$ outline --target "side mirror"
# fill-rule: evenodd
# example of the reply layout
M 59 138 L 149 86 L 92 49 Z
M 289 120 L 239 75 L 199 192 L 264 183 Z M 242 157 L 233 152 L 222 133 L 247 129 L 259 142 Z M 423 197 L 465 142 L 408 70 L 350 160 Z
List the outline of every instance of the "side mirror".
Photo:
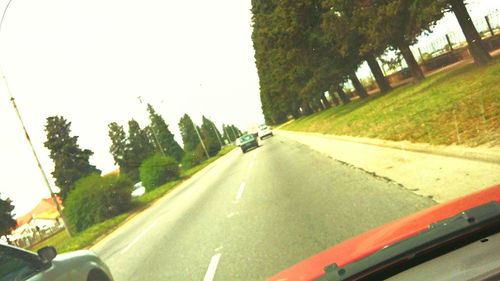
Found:
M 38 255 L 41 259 L 43 263 L 48 263 L 52 261 L 57 255 L 57 253 L 56 249 L 52 246 L 48 246 L 42 248 L 37 251 Z

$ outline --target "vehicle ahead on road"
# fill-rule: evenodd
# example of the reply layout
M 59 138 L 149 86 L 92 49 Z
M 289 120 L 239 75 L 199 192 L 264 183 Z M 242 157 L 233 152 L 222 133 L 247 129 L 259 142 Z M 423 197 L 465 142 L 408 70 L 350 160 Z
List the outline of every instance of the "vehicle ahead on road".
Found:
M 259 125 L 258 130 L 258 135 L 261 140 L 262 140 L 266 137 L 270 137 L 274 135 L 273 134 L 271 127 L 265 124 L 261 124 L 263 125 Z
M 500 280 L 500 185 L 484 190 L 431 208 L 374 229 L 341 243 L 310 258 L 270 278 L 271 281 L 300 280 L 428 280 Z
M 240 147 L 241 147 L 243 153 L 245 153 L 250 149 L 259 147 L 258 139 L 252 134 L 246 134 L 241 137 L 240 137 L 238 142 Z
M 40 249 L 37 254 L 15 247 L 7 245 L 0 245 L 0 281 L 64 281 L 68 280 L 75 281 L 113 281 L 111 273 L 105 263 L 91 251 L 83 250 L 57 255 L 55 248 L 50 246 Z

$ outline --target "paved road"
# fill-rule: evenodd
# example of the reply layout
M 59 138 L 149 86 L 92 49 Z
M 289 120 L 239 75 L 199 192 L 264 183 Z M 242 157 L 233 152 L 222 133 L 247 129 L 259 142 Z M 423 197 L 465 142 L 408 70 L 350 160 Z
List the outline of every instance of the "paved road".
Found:
M 345 239 L 384 223 L 435 204 L 430 199 L 418 196 L 393 184 L 377 178 L 360 170 L 346 166 L 304 146 L 278 135 L 263 141 L 261 147 L 243 154 L 237 149 L 212 165 L 189 183 L 173 192 L 146 211 L 130 221 L 112 235 L 93 248 L 107 263 L 118 281 L 137 280 L 262 280 Z

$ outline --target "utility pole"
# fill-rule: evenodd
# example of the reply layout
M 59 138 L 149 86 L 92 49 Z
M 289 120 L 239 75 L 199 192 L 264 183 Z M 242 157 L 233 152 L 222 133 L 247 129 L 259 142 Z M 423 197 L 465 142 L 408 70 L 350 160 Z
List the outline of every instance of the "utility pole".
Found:
M 215 124 L 210 120 L 211 126 L 212 124 L 212 129 L 213 129 L 217 137 L 219 143 L 221 147 L 224 145 L 222 142 L 216 127 L 215 128 Z
M 2 76 L 5 85 L 10 98 L 10 100 L 15 111 L 18 119 L 21 125 L 24 132 L 26 138 L 30 146 L 33 155 L 37 164 L 39 170 L 42 175 L 45 184 L 50 194 L 54 204 L 56 207 L 57 211 L 63 222 L 67 233 L 70 237 L 72 236 L 65 218 L 62 212 L 62 209 L 59 203 L 55 194 L 52 189 L 48 179 L 31 140 L 19 111 L 14 98 L 10 90 L 9 86 L 1 68 L 0 67 L 0 72 Z
M 45 184 L 50 193 L 51 197 L 59 215 L 63 222 L 68 236 L 72 236 L 65 218 L 62 212 L 62 209 L 59 203 L 55 194 L 52 189 L 46 174 L 41 163 L 34 147 L 32 143 L 25 125 L 10 88 L 1 66 L 0 67 L 0 74 L 2 78 L 12 105 L 16 113 L 18 119 L 21 125 L 24 132 L 26 138 L 30 146 L 33 155 L 37 164 L 38 168 L 42 175 Z M 12 1 L 13 0 L 9 0 L 9 1 L 4 9 L 2 16 L 0 20 L 0 32 L 3 25 L 6 13 Z
M 208 152 L 204 143 L 199 132 L 197 127 L 194 123 L 193 121 L 192 123 L 198 137 L 203 148 L 206 156 L 208 160 L 210 158 Z
M 158 148 L 164 157 L 166 157 L 166 154 L 159 141 L 159 139 L 155 131 L 152 127 L 148 127 L 150 130 L 151 134 L 152 134 L 156 144 Z M 141 96 L 139 96 L 137 97 L 141 104 L 143 104 Z
M 229 142 L 231 142 L 231 138 L 230 135 L 229 135 L 227 130 L 225 126 L 224 127 L 224 123 L 222 127 L 223 129 L 223 130 L 227 137 Z

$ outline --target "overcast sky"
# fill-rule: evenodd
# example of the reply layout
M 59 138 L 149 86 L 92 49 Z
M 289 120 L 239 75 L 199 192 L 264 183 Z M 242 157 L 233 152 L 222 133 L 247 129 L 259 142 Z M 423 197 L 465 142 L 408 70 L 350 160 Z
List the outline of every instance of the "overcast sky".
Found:
M 164 117 L 180 142 L 177 125 L 179 118 L 186 112 L 199 124 L 203 113 L 217 123 L 233 123 L 244 129 L 252 124 L 263 122 L 260 104 L 258 81 L 251 38 L 251 5 L 249 0 L 193 0 L 189 1 L 119 0 L 13 0 L 0 33 L 0 63 L 47 174 L 53 171 L 53 165 L 43 144 L 45 140 L 44 124 L 47 117 L 60 114 L 72 122 L 72 134 L 79 136 L 79 145 L 95 152 L 90 162 L 105 172 L 115 169 L 109 150 L 110 143 L 107 133 L 107 124 L 114 121 L 124 124 L 133 117 L 143 126 L 147 121 L 145 106 L 140 104 L 137 97 L 142 96 L 144 101 L 152 103 Z M 0 197 L 11 197 L 16 207 L 15 214 L 21 215 L 28 211 L 43 197 L 49 196 L 15 114 L 2 81 L 0 89 Z M 488 0 L 475 0 L 481 13 L 491 10 L 500 1 Z M 459 26 L 452 19 L 446 29 L 455 29 Z M 1 10 L 8 1 L 0 0 Z

